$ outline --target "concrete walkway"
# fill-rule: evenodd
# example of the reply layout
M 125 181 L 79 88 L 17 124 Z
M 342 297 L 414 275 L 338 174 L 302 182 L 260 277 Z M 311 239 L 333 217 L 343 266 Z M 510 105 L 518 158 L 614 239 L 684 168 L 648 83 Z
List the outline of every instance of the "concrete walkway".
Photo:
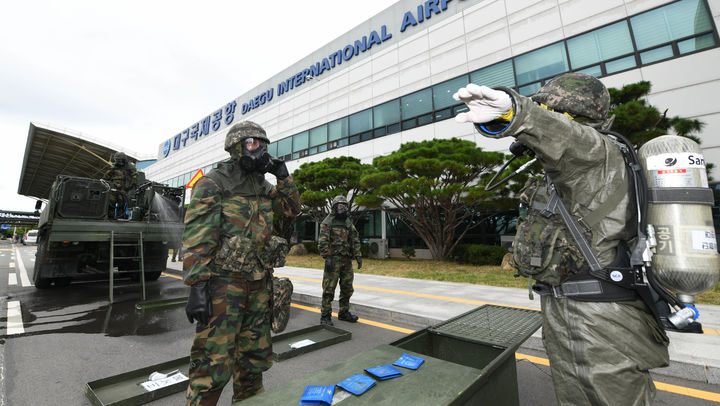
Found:
M 390 277 L 355 273 L 354 282 L 354 293 L 351 300 L 351 311 L 362 318 L 387 323 L 398 323 L 420 329 L 448 319 L 485 304 L 491 304 L 540 310 L 540 300 L 538 294 L 530 301 L 527 289 L 507 288 L 470 284 Z M 671 362 L 669 367 L 653 370 L 654 373 L 714 384 L 720 384 L 720 306 L 697 305 L 705 334 L 668 333 L 671 341 L 669 349 Z M 285 266 L 274 271 L 276 276 L 290 278 L 294 285 L 293 302 L 319 307 L 321 300 L 323 270 Z M 521 348 L 544 352 L 539 329 Z M 170 268 L 181 271 L 182 263 L 167 262 Z M 338 289 L 333 306 L 336 313 Z

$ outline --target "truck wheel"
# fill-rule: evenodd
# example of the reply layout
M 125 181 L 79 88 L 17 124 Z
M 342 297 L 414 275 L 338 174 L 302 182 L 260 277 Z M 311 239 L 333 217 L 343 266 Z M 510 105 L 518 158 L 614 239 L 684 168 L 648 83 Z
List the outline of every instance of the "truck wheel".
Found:
M 52 280 L 48 278 L 44 278 L 40 276 L 42 273 L 42 269 L 44 265 L 46 254 L 48 247 L 48 241 L 42 241 L 39 246 L 36 252 L 36 259 L 33 272 L 33 282 L 35 287 L 39 289 L 46 289 L 51 286 Z
M 46 289 L 50 287 L 52 282 L 51 279 L 45 278 L 41 278 L 35 277 L 34 280 L 34 286 L 39 289 Z
M 70 285 L 73 278 L 69 277 L 61 277 L 59 278 L 55 278 L 54 281 L 54 285 L 57 287 L 66 287 Z

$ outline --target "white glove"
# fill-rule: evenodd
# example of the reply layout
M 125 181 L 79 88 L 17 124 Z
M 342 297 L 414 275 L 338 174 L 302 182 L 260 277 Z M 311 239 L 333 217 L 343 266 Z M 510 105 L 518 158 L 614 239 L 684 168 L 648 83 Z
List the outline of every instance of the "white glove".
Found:
M 468 107 L 470 111 L 457 114 L 454 119 L 460 123 L 470 122 L 477 123 L 487 123 L 507 113 L 512 107 L 512 102 L 510 96 L 506 93 L 502 91 L 492 89 L 486 86 L 480 86 L 472 83 L 461 89 L 456 93 L 452 95 L 455 100 L 464 102 Z

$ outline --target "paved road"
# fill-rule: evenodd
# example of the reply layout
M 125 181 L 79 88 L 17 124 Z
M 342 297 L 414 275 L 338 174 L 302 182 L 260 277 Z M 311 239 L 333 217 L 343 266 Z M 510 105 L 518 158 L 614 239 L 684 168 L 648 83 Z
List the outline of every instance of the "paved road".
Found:
M 87 382 L 174 359 L 187 355 L 191 344 L 193 328 L 186 320 L 182 306 L 143 312 L 134 309 L 139 297 L 139 285 L 128 280 L 118 280 L 115 290 L 116 303 L 108 305 L 108 281 L 75 283 L 66 288 L 38 290 L 31 286 L 35 246 L 18 246 L 0 240 L 0 405 L 90 405 L 84 393 Z M 352 332 L 352 340 L 278 363 L 264 376 L 267 390 L 279 387 L 297 377 L 326 367 L 355 354 L 395 340 L 407 334 L 409 326 L 336 322 L 337 326 Z M 551 405 L 555 403 L 548 367 L 542 363 L 517 360 L 521 405 Z M 148 284 L 148 300 L 156 300 L 186 296 L 188 291 L 179 279 L 177 272 L 169 269 L 159 280 Z M 319 318 L 318 309 L 294 303 L 288 331 L 316 324 Z M 659 391 L 657 405 L 704 405 L 713 403 L 700 398 Z M 720 393 L 720 386 L 663 378 L 664 382 L 682 387 Z M 183 394 L 179 393 L 151 403 L 155 405 L 183 405 Z M 219 404 L 230 404 L 231 391 L 227 387 Z M 543 355 L 524 348 L 523 353 L 542 359 Z

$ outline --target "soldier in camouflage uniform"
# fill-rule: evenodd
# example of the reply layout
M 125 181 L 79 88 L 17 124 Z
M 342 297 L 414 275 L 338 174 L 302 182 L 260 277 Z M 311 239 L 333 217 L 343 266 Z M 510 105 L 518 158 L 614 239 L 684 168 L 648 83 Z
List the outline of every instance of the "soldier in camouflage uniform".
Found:
M 336 196 L 332 202 L 332 212 L 321 222 L 318 243 L 318 248 L 321 256 L 325 258 L 325 266 L 322 285 L 323 289 L 321 312 L 321 324 L 333 325 L 331 317 L 331 303 L 334 298 L 335 290 L 339 279 L 340 285 L 339 308 L 338 319 L 355 323 L 359 319 L 349 311 L 349 302 L 353 292 L 353 280 L 352 259 L 356 258 L 359 270 L 362 265 L 359 236 L 357 231 L 348 215 L 348 204 L 345 196 Z
M 283 161 L 270 156 L 267 151 L 269 141 L 263 128 L 253 122 L 245 121 L 230 128 L 225 139 L 225 150 L 230 153 L 231 159 L 223 163 L 195 183 L 185 218 L 183 271 L 185 284 L 191 286 L 186 312 L 190 321 L 198 320 L 191 352 L 187 405 L 215 405 L 227 381 L 233 378 L 233 401 L 239 401 L 263 391 L 262 372 L 270 368 L 272 358 L 271 319 L 272 272 L 281 246 L 287 251 L 287 241 L 271 235 L 275 212 L 292 218 L 301 211 L 298 190 Z M 271 173 L 278 179 L 275 187 L 265 180 L 265 173 Z
M 108 218 L 125 218 L 125 212 L 130 201 L 131 196 L 137 187 L 137 172 L 132 164 L 129 163 L 126 155 L 121 152 L 116 152 L 113 156 L 113 166 L 104 173 L 102 179 L 109 182 L 111 189 L 109 199 Z
M 591 249 L 603 267 L 613 263 L 625 249 L 621 246 L 637 234 L 634 198 L 630 191 L 630 175 L 620 149 L 608 137 L 597 130 L 608 129 L 613 119 L 607 118 L 610 102 L 609 93 L 603 84 L 592 76 L 570 73 L 553 78 L 531 98 L 521 96 L 511 89 L 500 87 L 493 89 L 472 84 L 458 90 L 454 97 L 467 104 L 470 110 L 455 117 L 458 122 L 473 122 L 482 135 L 493 138 L 512 136 L 535 153 L 555 187 L 565 207 L 575 219 L 593 219 L 585 228 Z M 548 263 L 550 271 L 556 269 L 555 278 L 533 277 L 546 283 L 536 283 L 533 289 L 540 293 L 543 319 L 543 341 L 549 357 L 555 390 L 560 405 L 651 405 L 656 391 L 648 369 L 669 365 L 667 337 L 634 291 L 589 276 L 587 262 L 569 249 L 558 257 L 544 258 L 531 245 L 543 239 L 543 231 L 519 223 L 515 243 L 528 249 L 526 254 L 513 255 L 515 261 L 539 270 Z M 576 244 L 559 237 L 551 238 L 556 248 Z M 520 196 L 532 209 L 534 191 Z M 536 260 L 527 258 L 535 250 Z

